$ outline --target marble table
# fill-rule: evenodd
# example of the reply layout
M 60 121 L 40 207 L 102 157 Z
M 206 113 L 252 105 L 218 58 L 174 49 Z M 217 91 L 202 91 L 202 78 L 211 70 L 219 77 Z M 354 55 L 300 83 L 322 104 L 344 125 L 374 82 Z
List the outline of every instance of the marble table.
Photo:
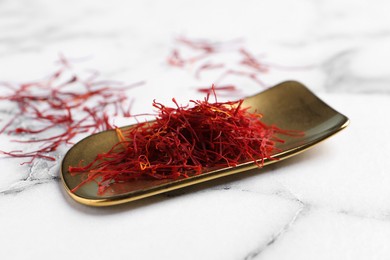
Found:
M 201 98 L 193 86 L 212 84 L 213 77 L 193 78 L 193 70 L 181 70 L 167 66 L 166 59 L 174 45 L 173 39 L 179 35 L 223 41 L 240 38 L 252 52 L 266 55 L 266 61 L 287 66 L 273 69 L 262 78 L 268 87 L 289 79 L 301 81 L 327 103 L 350 118 L 351 124 L 346 130 L 301 155 L 268 167 L 124 205 L 105 208 L 93 208 L 78 204 L 64 192 L 59 176 L 59 163 L 68 147 L 54 154 L 59 159 L 54 163 L 42 161 L 33 165 L 19 165 L 20 161 L 2 155 L 0 164 L 0 259 L 290 259 L 390 259 L 390 143 L 389 139 L 390 83 L 390 21 L 388 1 L 334 1 L 283 0 L 249 1 L 101 1 L 54 1 L 0 0 L 0 80 L 21 82 L 39 78 L 51 72 L 59 53 L 81 61 L 82 66 L 98 69 L 104 78 L 132 82 L 144 80 L 144 85 L 129 92 L 135 102 L 133 109 L 136 113 L 150 112 L 153 98 L 169 103 L 172 96 L 184 102 L 190 98 Z M 253 82 L 239 77 L 236 84 L 242 87 L 242 96 L 253 94 L 263 89 Z M 7 150 L 9 136 L 2 134 L 0 138 L 1 150 Z M 2 109 L 1 119 L 6 116 L 6 110 Z

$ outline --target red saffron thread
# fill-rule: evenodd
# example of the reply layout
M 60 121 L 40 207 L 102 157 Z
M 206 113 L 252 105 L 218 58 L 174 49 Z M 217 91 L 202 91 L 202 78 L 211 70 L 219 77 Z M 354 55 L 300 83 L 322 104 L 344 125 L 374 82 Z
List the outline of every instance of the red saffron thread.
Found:
M 259 56 L 253 54 L 244 47 L 243 41 L 215 42 L 204 40 L 198 40 L 185 37 L 180 37 L 175 40 L 177 45 L 168 57 L 167 61 L 170 66 L 181 68 L 188 66 L 191 68 L 195 67 L 193 74 L 194 78 L 199 80 L 205 71 L 219 69 L 219 74 L 213 82 L 218 88 L 221 84 L 226 85 L 233 85 L 231 82 L 225 80 L 230 76 L 237 76 L 247 78 L 256 84 L 264 88 L 269 86 L 263 80 L 263 76 L 271 71 L 271 68 L 282 69 L 289 69 L 289 67 L 281 66 L 267 62 L 263 62 Z M 236 59 L 227 61 L 223 59 L 225 54 L 231 54 L 235 55 Z M 225 93 L 236 94 L 238 87 L 228 89 L 224 89 Z M 205 93 L 205 90 L 210 88 L 200 87 L 196 89 L 198 92 Z M 183 51 L 187 51 L 187 55 L 183 55 Z
M 215 99 L 215 103 L 209 102 L 210 92 L 203 101 L 190 100 L 192 107 L 179 105 L 176 100 L 172 99 L 176 107 L 169 107 L 154 101 L 153 106 L 159 111 L 155 121 L 140 123 L 127 130 L 116 129 L 119 142 L 110 151 L 98 155 L 92 162 L 87 165 L 80 164 L 76 166 L 70 166 L 69 171 L 73 176 L 81 174 L 84 180 L 71 191 L 74 192 L 87 183 L 93 181 L 98 184 L 98 193 L 102 195 L 111 184 L 127 182 L 143 179 L 178 179 L 200 174 L 206 169 L 211 169 L 225 167 L 233 167 L 242 162 L 252 161 L 262 168 L 265 159 L 277 160 L 271 155 L 278 151 L 275 144 L 285 142 L 277 136 L 277 134 L 290 135 L 302 135 L 302 132 L 282 130 L 275 126 L 266 125 L 261 121 L 262 115 L 258 113 L 252 113 L 242 106 L 243 100 L 228 102 L 218 102 L 214 88 L 212 88 Z
M 239 50 L 240 54 L 244 57 L 243 58 L 240 63 L 240 64 L 245 65 L 253 69 L 254 69 L 260 73 L 265 73 L 269 71 L 269 70 L 268 66 L 262 63 L 253 55 L 243 48 Z
M 202 65 L 196 70 L 195 75 L 195 77 L 198 79 L 200 79 L 200 76 L 201 72 L 208 70 L 215 69 L 219 69 L 224 68 L 225 65 L 221 63 L 218 64 L 206 63 Z
M 50 154 L 58 149 L 63 144 L 73 144 L 72 140 L 77 136 L 84 133 L 93 133 L 114 128 L 111 124 L 111 118 L 118 115 L 130 118 L 132 102 L 127 102 L 126 90 L 144 84 L 144 82 L 140 82 L 129 85 L 125 85 L 118 82 L 97 80 L 98 73 L 94 72 L 85 79 L 71 70 L 69 61 L 61 54 L 60 59 L 61 68 L 45 79 L 38 81 L 16 84 L 1 82 L 0 87 L 4 87 L 3 93 L 10 93 L 0 97 L 0 101 L 7 101 L 16 105 L 16 109 L 12 111 L 14 115 L 0 130 L 0 134 L 4 133 L 18 137 L 11 141 L 26 144 L 26 148 L 16 151 L 0 151 L 3 155 L 19 158 L 31 158 L 26 163 L 31 163 L 38 159 L 56 160 Z M 22 126 L 15 121 L 19 120 L 30 127 Z M 31 151 L 31 144 L 36 145 L 37 149 Z M 114 108 L 115 113 L 108 113 Z
M 225 91 L 229 92 L 238 91 L 238 89 L 233 85 L 224 85 L 222 86 L 216 86 L 208 88 L 197 88 L 198 92 L 208 94 L 212 93 L 214 91 L 218 91 L 219 94 L 221 91 Z

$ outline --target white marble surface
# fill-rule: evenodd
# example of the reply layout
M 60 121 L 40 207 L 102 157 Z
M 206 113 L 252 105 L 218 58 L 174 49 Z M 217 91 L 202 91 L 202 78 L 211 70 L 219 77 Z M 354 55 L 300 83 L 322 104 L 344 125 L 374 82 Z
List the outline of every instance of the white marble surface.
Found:
M 303 82 L 324 100 L 352 120 L 348 129 L 309 151 L 294 158 L 263 169 L 133 203 L 109 208 L 91 208 L 77 204 L 64 193 L 58 178 L 58 163 L 21 167 L 16 159 L 0 157 L 0 259 L 276 259 L 390 259 L 390 143 L 389 139 L 390 81 L 390 21 L 388 1 L 308 1 L 267 0 L 263 1 L 88 1 L 0 0 L 0 81 L 24 81 L 39 78 L 52 71 L 58 52 L 76 58 L 85 57 L 82 66 L 98 69 L 104 77 L 131 82 L 145 80 L 145 85 L 128 93 L 135 99 L 134 112 L 149 112 L 151 100 L 155 98 L 166 103 L 174 96 L 183 101 L 199 96 L 193 87 L 214 81 L 211 75 L 199 81 L 192 77 L 193 71 L 172 68 L 166 65 L 166 58 L 173 46 L 173 37 L 180 35 L 218 40 L 244 39 L 247 47 L 255 53 L 265 54 L 268 61 L 299 69 L 272 69 L 263 79 L 269 86 L 291 78 Z M 262 89 L 251 81 L 235 79 L 243 89 L 243 95 L 252 94 Z M 1 149 L 5 149 L 9 136 L 1 135 Z M 55 155 L 62 158 L 64 150 Z

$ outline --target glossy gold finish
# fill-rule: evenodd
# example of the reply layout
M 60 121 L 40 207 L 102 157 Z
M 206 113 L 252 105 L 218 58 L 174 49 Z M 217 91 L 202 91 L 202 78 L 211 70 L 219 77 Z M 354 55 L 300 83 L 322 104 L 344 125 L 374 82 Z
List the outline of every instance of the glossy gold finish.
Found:
M 250 106 L 252 111 L 259 111 L 264 115 L 263 121 L 268 124 L 274 124 L 283 129 L 291 129 L 305 131 L 305 137 L 283 137 L 286 142 L 277 146 L 283 151 L 273 155 L 281 160 L 266 160 L 264 165 L 275 163 L 302 152 L 345 128 L 349 122 L 348 118 L 331 108 L 301 84 L 297 82 L 290 81 L 282 83 L 259 94 L 245 99 L 244 105 Z M 83 186 L 74 193 L 70 191 L 81 181 L 80 176 L 71 176 L 68 171 L 69 166 L 79 165 L 80 159 L 87 163 L 93 160 L 97 154 L 109 150 L 118 140 L 114 131 L 105 131 L 85 138 L 68 151 L 62 163 L 61 170 L 62 181 L 67 192 L 73 199 L 83 204 L 94 206 L 107 206 L 129 202 L 173 190 L 200 183 L 225 176 L 243 172 L 258 167 L 252 162 L 244 163 L 232 168 L 226 168 L 207 171 L 200 175 L 178 180 L 161 180 L 139 181 L 113 185 L 104 195 L 97 195 L 97 185 L 91 182 Z

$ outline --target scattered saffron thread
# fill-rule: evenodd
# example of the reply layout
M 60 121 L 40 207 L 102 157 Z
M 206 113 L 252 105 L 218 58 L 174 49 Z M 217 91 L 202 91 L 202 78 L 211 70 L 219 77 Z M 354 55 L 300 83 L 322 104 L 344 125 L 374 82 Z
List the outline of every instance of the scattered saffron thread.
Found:
M 194 67 L 194 64 L 196 68 L 193 74 L 194 78 L 199 79 L 201 78 L 202 74 L 210 70 L 219 70 L 221 75 L 214 80 L 214 83 L 217 91 L 220 85 L 234 85 L 232 84 L 223 84 L 228 76 L 236 76 L 248 78 L 262 87 L 267 87 L 267 84 L 263 82 L 262 78 L 264 74 L 268 73 L 273 66 L 269 63 L 261 62 L 259 57 L 255 56 L 243 47 L 242 41 L 220 42 L 213 42 L 205 40 L 195 40 L 184 37 L 180 37 L 175 40 L 179 47 L 174 48 L 168 57 L 167 62 L 170 66 L 181 68 L 188 66 Z M 218 60 L 217 54 L 223 54 L 225 53 L 233 53 L 238 56 L 238 60 L 228 62 Z M 218 92 L 237 92 L 239 88 L 235 87 L 233 88 L 220 88 Z M 183 48 L 191 53 L 186 58 L 180 50 Z M 198 92 L 204 93 L 206 88 L 202 87 L 197 88 Z
M 0 134 L 6 134 L 16 137 L 13 141 L 25 146 L 21 150 L 13 151 L 0 151 L 0 153 L 11 157 L 22 158 L 29 158 L 30 160 L 23 163 L 32 163 L 39 158 L 53 161 L 57 159 L 50 154 L 55 151 L 63 144 L 72 144 L 72 139 L 81 134 L 90 134 L 113 128 L 111 124 L 113 116 L 130 117 L 132 102 L 128 102 L 126 94 L 127 90 L 143 84 L 143 82 L 127 85 L 118 82 L 99 80 L 97 71 L 85 77 L 76 74 L 72 71 L 70 62 L 60 55 L 60 68 L 48 77 L 42 80 L 24 83 L 15 83 L 1 82 L 2 93 L 8 93 L 0 97 L 0 102 L 10 102 L 17 107 L 11 112 L 15 115 L 0 128 Z M 33 143 L 35 148 L 30 148 Z
M 213 92 L 214 91 L 231 91 L 229 92 L 237 91 L 237 89 L 235 85 L 222 85 L 224 86 L 219 86 L 207 88 L 198 88 L 198 92 L 203 93 L 209 94 Z

